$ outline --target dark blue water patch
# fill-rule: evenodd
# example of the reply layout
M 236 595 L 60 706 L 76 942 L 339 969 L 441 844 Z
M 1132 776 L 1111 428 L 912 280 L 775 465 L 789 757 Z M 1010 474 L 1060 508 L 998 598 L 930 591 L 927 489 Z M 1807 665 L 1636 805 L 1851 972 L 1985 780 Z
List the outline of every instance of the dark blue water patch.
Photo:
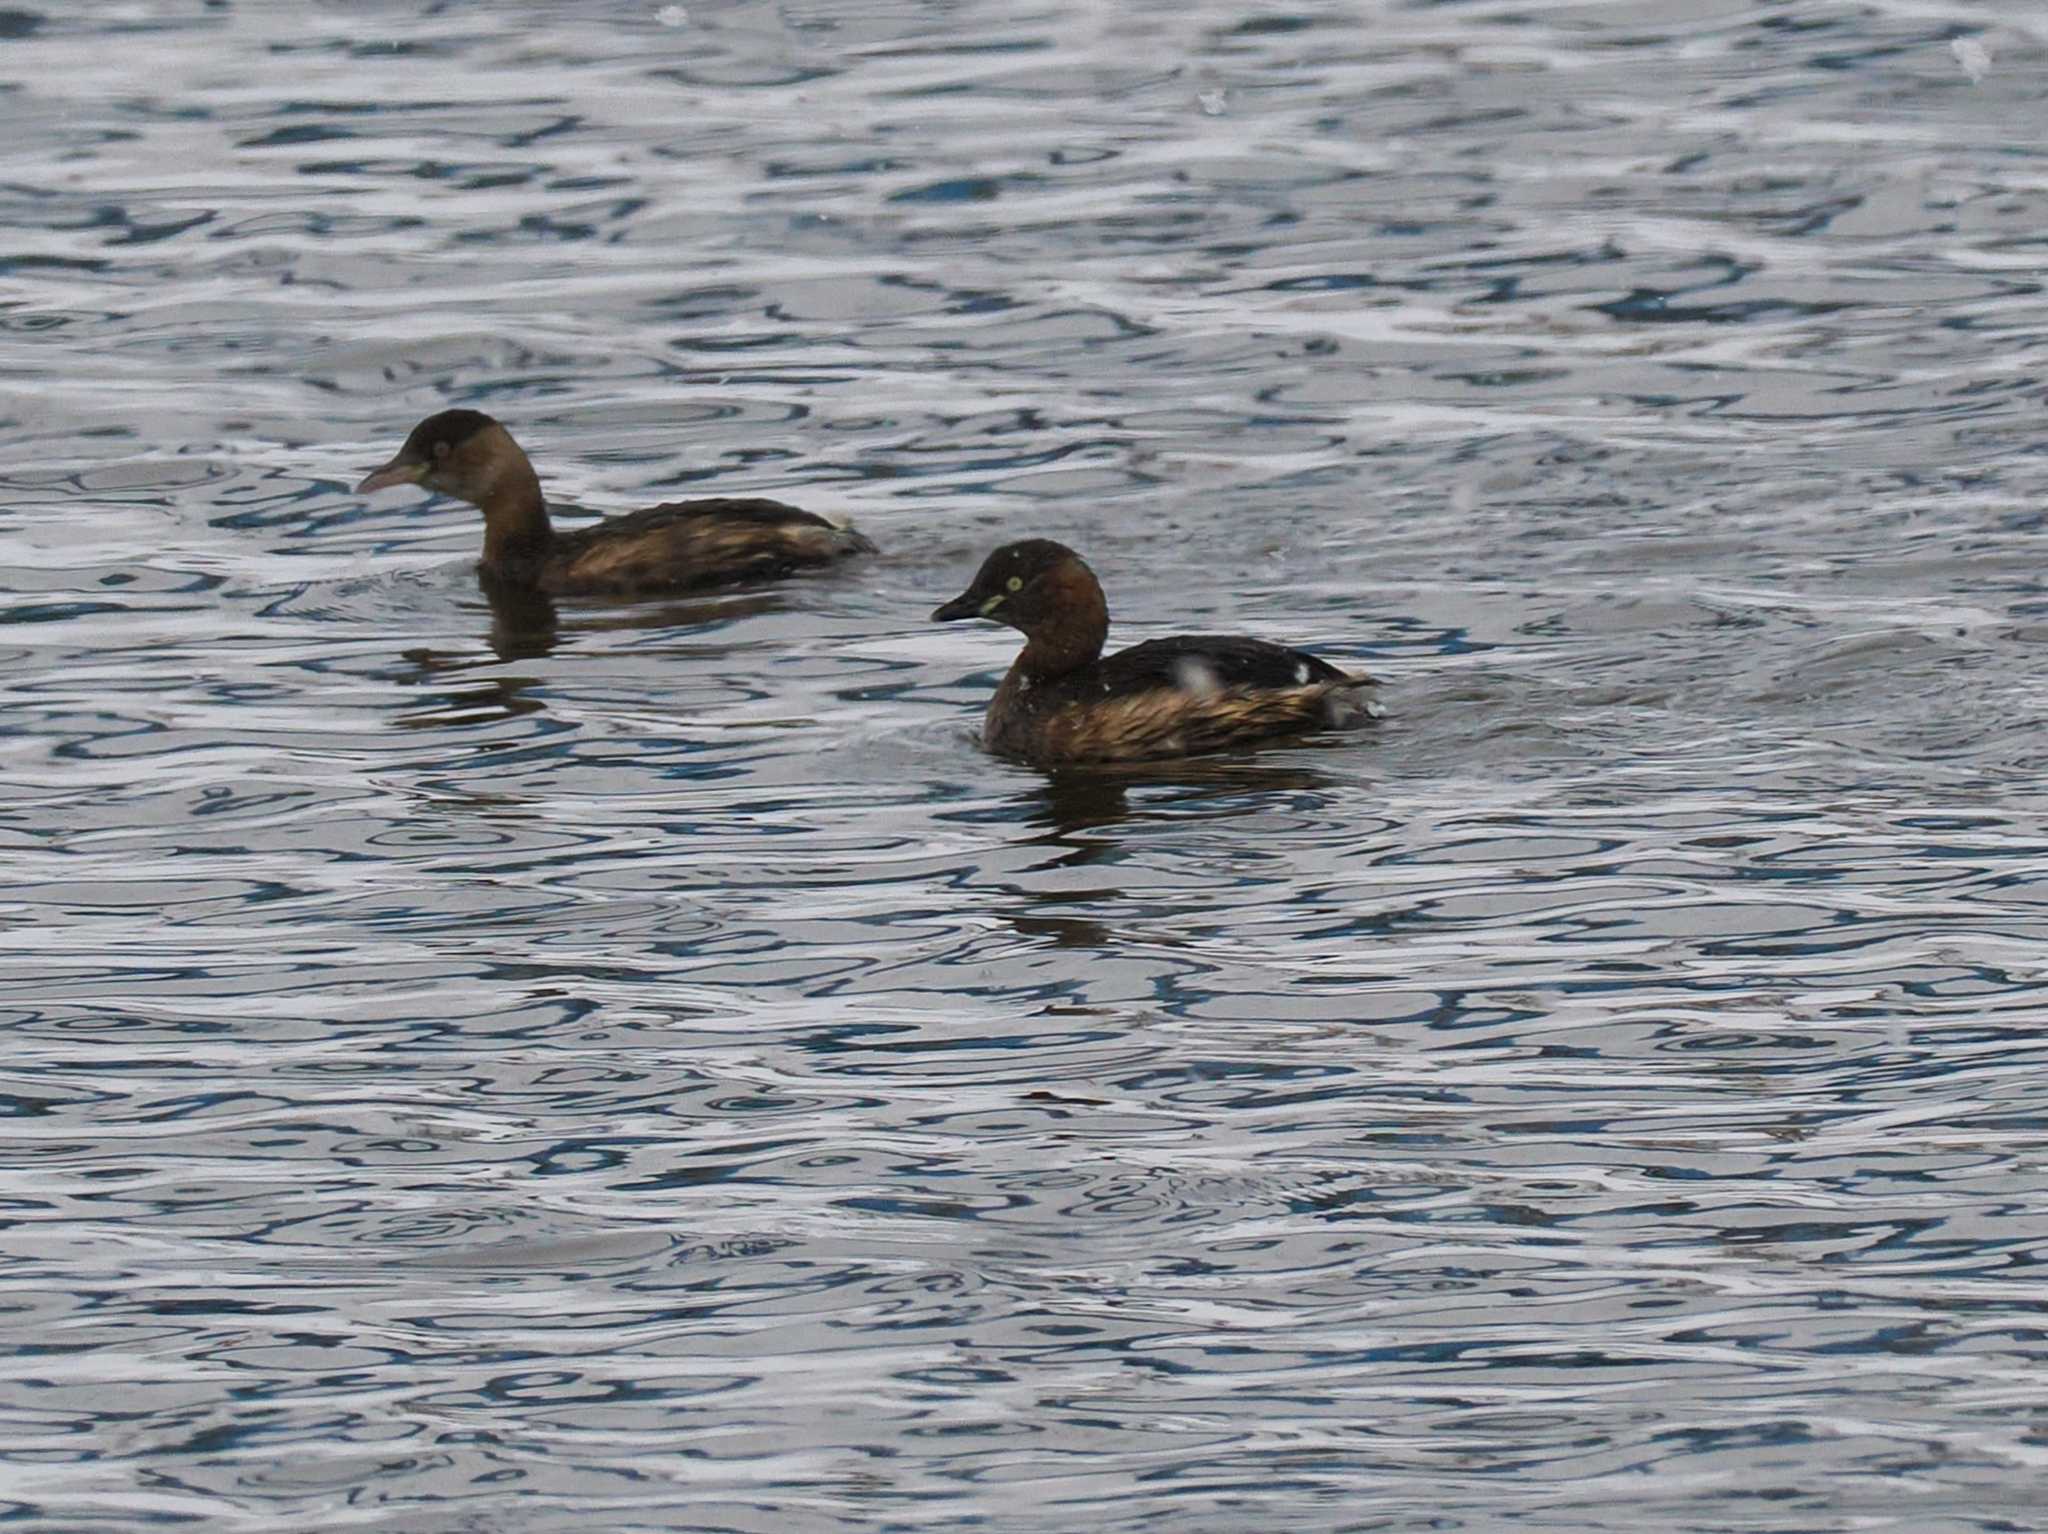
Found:
M 882 176 L 907 168 L 909 162 L 881 156 L 864 156 L 820 164 L 783 160 L 772 160 L 763 165 L 764 173 L 771 178 L 797 180 L 845 176 L 852 177 Z
M 0 274 L 10 276 L 43 272 L 71 272 L 92 273 L 108 271 L 114 264 L 104 258 L 66 257 L 51 255 L 0 255 Z
M 1615 319 L 1633 323 L 1679 324 L 1690 323 L 1742 323 L 1760 317 L 1815 317 L 1836 313 L 1856 306 L 1836 301 L 1801 302 L 1782 299 L 1750 299 L 1720 304 L 1674 303 L 1676 292 L 1637 288 L 1621 299 L 1586 307 Z
M 712 68 L 673 68 L 650 70 L 647 77 L 683 87 L 687 90 L 724 87 L 761 90 L 794 89 L 830 79 L 840 71 L 836 66 L 820 65 L 804 66 L 778 62 L 750 73 L 743 79 L 730 81 L 722 78 Z
M 356 138 L 360 136 L 355 129 L 336 125 L 303 123 L 277 128 L 266 133 L 241 139 L 236 147 L 244 149 L 257 149 L 295 146 L 304 144 Z
M 1341 18 L 1324 15 L 1298 14 L 1285 14 L 1250 18 L 1239 23 L 1231 30 L 1234 35 L 1245 36 L 1285 35 L 1298 33 L 1318 28 L 1339 27 L 1349 29 L 1357 25 L 1349 18 Z
M 298 175 L 310 177 L 332 176 L 383 180 L 398 175 L 426 181 L 451 183 L 456 190 L 475 191 L 527 186 L 551 173 L 553 166 L 539 162 L 517 162 L 502 164 L 474 161 L 447 161 L 437 160 L 401 161 L 372 159 L 364 160 L 328 160 L 299 162 L 292 167 Z
M 1033 175 L 1015 175 L 1002 178 L 960 178 L 937 182 L 891 194 L 890 201 L 900 203 L 950 203 L 991 202 L 1000 197 L 1006 188 L 1021 189 L 1045 184 L 1044 178 Z
M 0 623 L 35 623 L 61 621 L 107 613 L 120 613 L 128 610 L 120 604 L 79 600 L 69 602 L 28 604 L 0 608 Z

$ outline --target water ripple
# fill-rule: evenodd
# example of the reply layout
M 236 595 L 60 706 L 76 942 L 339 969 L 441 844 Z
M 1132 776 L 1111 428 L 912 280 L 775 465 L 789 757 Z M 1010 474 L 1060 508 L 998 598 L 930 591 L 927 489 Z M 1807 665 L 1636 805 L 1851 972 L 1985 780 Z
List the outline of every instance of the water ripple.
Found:
M 15 151 L 0 199 L 0 325 L 14 340 L 0 476 L 0 1202 L 10 1222 L 0 1507 L 34 1527 L 431 1530 L 1678 1528 L 1985 1530 L 2029 1525 L 2039 1441 L 2044 834 L 2032 669 L 2044 612 L 2034 499 L 2039 157 L 2012 129 L 2043 40 L 2028 20 L 1883 3 L 1837 14 L 1431 6 L 1372 13 L 541 3 L 512 17 L 382 7 L 0 11 Z M 1015 640 L 921 621 L 1000 539 L 1067 538 L 1101 570 L 1122 636 L 1248 628 L 1383 677 L 1381 728 L 1194 764 L 1048 776 L 981 756 L 972 726 Z M 473 511 L 347 489 L 413 419 L 456 403 L 513 421 L 567 517 L 689 494 L 773 494 L 861 522 L 886 554 L 833 576 L 682 602 L 515 601 L 478 590 Z

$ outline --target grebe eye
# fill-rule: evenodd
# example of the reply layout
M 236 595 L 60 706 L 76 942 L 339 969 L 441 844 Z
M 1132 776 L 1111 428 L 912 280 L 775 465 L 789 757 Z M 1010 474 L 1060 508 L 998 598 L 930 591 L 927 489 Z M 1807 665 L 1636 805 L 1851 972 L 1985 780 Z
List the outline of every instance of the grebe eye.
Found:
M 434 455 L 437 460 L 444 460 L 448 457 L 450 450 L 450 444 L 445 440 L 439 440 L 434 443 L 433 448 Z
M 1024 582 L 1021 577 L 1015 576 L 1011 576 L 1006 583 L 1009 591 L 1016 592 L 1022 589 Z

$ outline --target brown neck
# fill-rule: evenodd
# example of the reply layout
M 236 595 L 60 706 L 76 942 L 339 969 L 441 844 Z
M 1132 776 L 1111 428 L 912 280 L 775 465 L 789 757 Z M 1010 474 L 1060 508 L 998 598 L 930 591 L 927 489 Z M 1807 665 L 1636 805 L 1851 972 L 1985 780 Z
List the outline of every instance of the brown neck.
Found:
M 503 462 L 478 501 L 486 522 L 483 560 L 488 565 L 505 565 L 537 560 L 545 556 L 552 542 L 552 532 L 537 476 L 522 453 Z
M 1099 584 L 1086 566 L 1074 561 L 1043 580 L 1041 598 L 1046 610 L 1026 627 L 1027 643 L 1014 665 L 1019 672 L 1035 679 L 1052 679 L 1088 665 L 1100 656 L 1108 633 L 1108 609 Z

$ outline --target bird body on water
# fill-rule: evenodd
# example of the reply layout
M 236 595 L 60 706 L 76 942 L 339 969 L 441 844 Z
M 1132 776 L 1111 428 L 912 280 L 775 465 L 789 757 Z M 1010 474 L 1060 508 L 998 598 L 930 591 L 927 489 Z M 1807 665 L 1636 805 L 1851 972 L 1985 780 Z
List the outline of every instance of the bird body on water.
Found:
M 1374 715 L 1373 706 L 1359 695 L 1372 679 L 1348 674 L 1301 650 L 1246 636 L 1183 635 L 1153 640 L 1104 656 L 1109 614 L 1099 582 L 1078 553 L 1052 540 L 1030 539 L 1005 545 L 989 555 L 966 592 L 933 612 L 936 622 L 981 617 L 1016 628 L 1026 636 L 1025 646 L 997 689 L 984 719 L 983 742 L 993 752 L 1049 765 L 1200 755 L 1277 736 L 1348 724 Z
M 489 580 L 557 595 L 676 592 L 774 578 L 876 550 L 859 532 L 772 499 L 720 498 L 667 503 L 566 531 L 553 528 L 532 463 L 504 426 L 481 412 L 454 408 L 419 422 L 394 458 L 359 482 L 357 494 L 410 483 L 467 501 L 484 512 L 485 537 L 480 569 Z

